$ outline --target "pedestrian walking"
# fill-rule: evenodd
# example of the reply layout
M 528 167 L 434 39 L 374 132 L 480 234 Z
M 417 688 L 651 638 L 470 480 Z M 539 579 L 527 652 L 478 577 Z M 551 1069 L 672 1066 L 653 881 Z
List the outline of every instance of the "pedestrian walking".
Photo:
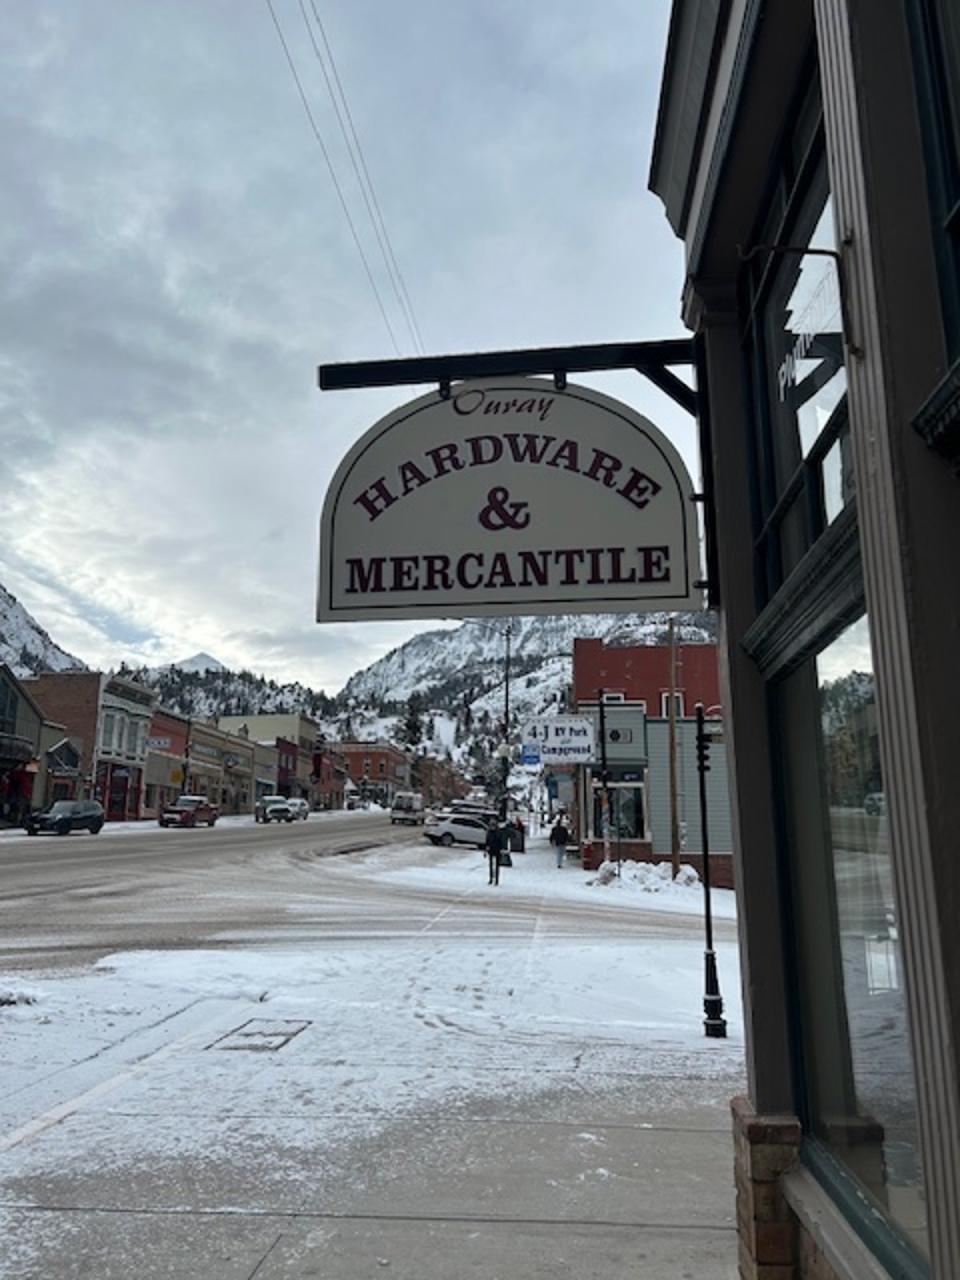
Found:
M 561 816 L 555 824 L 550 833 L 550 841 L 554 845 L 556 857 L 556 864 L 558 869 L 563 868 L 566 852 L 566 847 L 569 840 L 569 831 Z
M 485 839 L 485 847 L 488 859 L 489 873 L 488 884 L 499 885 L 500 859 L 505 846 L 504 835 L 498 823 L 493 823 L 488 827 Z

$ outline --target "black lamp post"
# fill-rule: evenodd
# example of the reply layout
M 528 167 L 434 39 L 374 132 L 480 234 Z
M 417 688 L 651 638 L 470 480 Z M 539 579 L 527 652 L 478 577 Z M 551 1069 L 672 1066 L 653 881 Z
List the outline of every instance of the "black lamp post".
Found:
M 705 730 L 703 703 L 696 703 L 696 750 L 699 785 L 699 796 L 703 866 L 703 882 L 705 901 L 705 937 L 704 1028 L 705 1036 L 715 1038 L 726 1038 L 727 1024 L 722 1015 L 723 1003 L 719 987 L 716 959 L 713 943 L 706 786 L 706 773 L 710 770 L 709 759 L 710 744 L 717 738 Z
M 501 793 L 499 809 L 501 823 L 506 820 L 508 803 L 510 760 L 510 646 L 513 624 L 508 620 L 505 629 L 504 707 L 503 742 L 501 762 Z

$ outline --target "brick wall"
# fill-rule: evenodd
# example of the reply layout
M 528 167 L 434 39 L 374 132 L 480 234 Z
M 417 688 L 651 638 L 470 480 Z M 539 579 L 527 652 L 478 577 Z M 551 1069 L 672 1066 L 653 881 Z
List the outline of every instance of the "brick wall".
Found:
M 80 768 L 83 779 L 88 778 L 92 770 L 96 746 L 96 730 L 100 700 L 101 674 L 93 672 L 71 672 L 67 673 L 42 673 L 34 679 L 23 682 L 31 695 L 43 711 L 46 718 L 65 726 L 67 736 L 73 739 L 81 751 Z
M 801 1136 L 800 1122 L 793 1116 L 757 1116 L 747 1098 L 739 1097 L 732 1100 L 738 1238 L 739 1242 L 739 1273 L 742 1280 L 797 1280 L 796 1266 L 798 1225 L 783 1195 L 779 1180 L 796 1162 Z

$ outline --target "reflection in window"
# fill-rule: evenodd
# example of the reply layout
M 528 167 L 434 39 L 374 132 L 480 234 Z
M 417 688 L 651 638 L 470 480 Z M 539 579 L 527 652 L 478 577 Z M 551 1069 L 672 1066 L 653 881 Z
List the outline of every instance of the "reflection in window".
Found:
M 781 310 L 771 306 L 770 317 L 775 330 L 773 344 L 777 366 L 776 390 L 782 426 L 792 434 L 798 433 L 800 454 L 806 458 L 846 392 L 843 350 L 842 317 L 836 264 L 831 257 L 797 254 L 785 258 L 782 280 L 776 293 L 781 297 L 790 289 Z M 828 198 L 806 246 L 810 249 L 836 249 L 831 202 Z M 785 451 L 792 460 L 796 446 L 792 438 Z
M 794 879 L 794 904 L 809 1128 L 921 1251 L 926 1252 L 926 1216 L 918 1144 L 914 1079 L 907 1032 L 884 785 L 879 753 L 873 670 L 865 617 L 778 686 L 776 704 L 782 743 L 790 863 Z

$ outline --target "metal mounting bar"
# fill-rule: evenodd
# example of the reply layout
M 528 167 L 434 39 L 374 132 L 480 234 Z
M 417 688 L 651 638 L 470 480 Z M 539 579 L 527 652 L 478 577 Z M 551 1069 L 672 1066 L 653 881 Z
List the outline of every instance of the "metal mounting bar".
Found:
M 321 390 L 353 389 L 380 386 L 431 384 L 475 378 L 521 375 L 568 375 L 573 373 L 633 369 L 656 380 L 671 365 L 693 364 L 693 339 L 681 338 L 649 342 L 527 349 L 326 365 L 318 368 L 318 384 Z M 684 389 L 686 403 L 682 406 L 695 413 L 688 400 L 696 394 L 676 379 Z

